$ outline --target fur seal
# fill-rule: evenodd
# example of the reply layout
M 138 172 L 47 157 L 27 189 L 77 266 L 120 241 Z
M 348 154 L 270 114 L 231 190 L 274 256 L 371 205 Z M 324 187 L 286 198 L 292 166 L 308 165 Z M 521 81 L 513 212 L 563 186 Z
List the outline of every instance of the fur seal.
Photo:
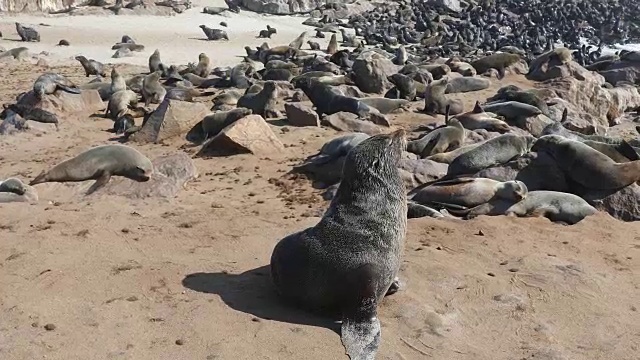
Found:
M 111 74 L 111 78 L 110 93 L 113 94 L 119 91 L 125 90 L 127 89 L 127 85 L 125 80 L 123 76 L 118 72 L 116 67 L 114 66 L 112 69 Z
M 23 42 L 40 42 L 40 34 L 34 29 L 30 27 L 26 27 L 21 25 L 20 23 L 16 22 L 15 24 L 17 32 Z
M 462 154 L 471 150 L 475 148 L 485 142 L 487 140 L 480 142 L 462 146 L 454 150 L 446 152 L 435 154 L 427 157 L 427 159 L 435 162 L 442 163 L 450 164 L 454 159 Z
M 449 166 L 447 176 L 453 176 L 467 174 L 471 175 L 489 167 L 506 163 L 511 160 L 528 152 L 535 141 L 534 136 L 522 136 L 511 134 L 504 134 L 487 141 L 481 145 L 462 154 L 453 160 Z
M 456 72 L 466 77 L 471 77 L 476 75 L 477 73 L 476 69 L 470 64 L 468 63 L 455 60 L 451 58 L 444 63 L 450 67 L 452 71 Z
M 161 71 L 161 67 L 162 63 L 160 56 L 159 50 L 157 48 L 150 57 L 148 62 L 149 66 L 150 73 L 156 72 L 157 71 Z
M 499 79 L 502 79 L 505 75 L 505 69 L 521 60 L 520 56 L 516 54 L 506 53 L 495 53 L 472 62 L 471 64 L 476 70 L 478 74 L 483 74 L 492 68 L 497 70 L 499 75 Z
M 638 154 L 634 148 L 630 144 L 623 140 L 620 144 L 609 144 L 596 141 L 588 140 L 579 140 L 590 147 L 602 153 L 618 163 L 640 160 L 640 158 Z
M 260 92 L 251 94 L 247 93 L 238 99 L 237 106 L 246 108 L 252 110 L 254 114 L 262 115 L 265 118 L 273 117 L 275 114 L 275 107 L 278 94 L 278 90 L 275 81 L 267 81 Z
M 287 69 L 269 69 L 264 72 L 262 79 L 266 81 L 270 80 L 277 81 L 285 81 L 289 82 L 293 77 L 291 70 Z
M 524 183 L 520 181 L 509 181 L 503 182 L 486 178 L 473 178 L 464 177 L 448 180 L 438 180 L 432 183 L 424 184 L 412 190 L 408 194 L 408 198 L 413 201 L 423 205 L 430 206 L 433 204 L 446 204 L 460 206 L 467 208 L 471 208 L 487 202 L 495 198 L 510 200 L 516 202 L 521 200 L 527 196 L 528 189 Z
M 397 278 L 404 248 L 407 222 L 407 203 L 404 186 L 398 167 L 405 143 L 404 131 L 400 130 L 390 134 L 373 136 L 361 142 L 346 157 L 341 182 L 328 210 L 317 225 L 285 237 L 275 246 L 270 262 L 272 279 L 280 296 L 292 303 L 313 311 L 330 311 L 340 314 L 342 318 L 341 340 L 350 359 L 374 359 L 380 340 L 380 323 L 377 317 L 377 306 L 384 296 L 398 291 Z
M 497 92 L 497 94 L 487 100 L 491 101 L 495 101 L 499 100 L 507 102 L 510 101 L 514 101 L 526 104 L 537 107 L 544 115 L 549 114 L 549 109 L 547 103 L 543 99 L 536 95 L 533 91 L 529 90 L 522 90 L 516 86 L 511 85 L 500 88 Z
M 457 77 L 452 79 L 448 82 L 447 87 L 445 93 L 449 94 L 458 93 L 462 93 L 478 91 L 486 89 L 491 85 L 491 81 L 489 79 L 481 77 Z
M 20 179 L 14 178 L 9 178 L 3 181 L 0 181 L 0 192 L 4 192 L 13 193 L 19 195 L 24 195 L 27 190 L 25 185 Z
M 297 50 L 301 49 L 302 46 L 307 35 L 307 33 L 308 32 L 304 31 L 295 39 L 287 46 L 289 47 Z
M 200 53 L 199 56 L 199 61 L 194 72 L 192 73 L 203 78 L 207 78 L 211 72 L 212 68 L 212 63 L 211 65 L 210 58 L 204 53 Z
M 104 69 L 104 65 L 101 63 L 92 59 L 88 59 L 83 56 L 76 56 L 75 59 L 80 62 L 84 69 L 86 77 L 93 75 L 99 76 L 106 77 L 106 73 Z
M 459 100 L 449 99 L 445 96 L 445 92 L 449 83 L 449 78 L 445 76 L 440 79 L 432 82 L 426 87 L 425 96 L 425 106 L 423 111 L 428 114 L 445 114 L 446 107 L 449 107 L 449 115 L 455 115 L 463 112 L 463 103 Z
M 522 103 L 515 101 L 509 101 L 505 102 L 497 102 L 487 103 L 483 105 L 484 110 L 490 112 L 495 113 L 504 117 L 508 120 L 515 121 L 520 118 L 525 118 L 539 115 L 543 112 L 540 109 L 534 106 Z
M 449 149 L 452 150 L 458 148 L 464 141 L 466 133 L 464 128 L 458 120 L 447 118 L 445 121 L 447 125 L 443 127 L 434 130 L 422 137 L 416 140 L 408 142 L 407 151 L 420 156 L 422 159 L 439 153 L 445 152 Z
M 640 180 L 640 160 L 621 163 L 617 163 L 609 157 L 581 142 L 568 139 L 558 135 L 546 135 L 539 138 L 531 148 L 531 152 L 545 152 L 553 158 L 568 178 L 588 189 L 599 190 L 611 190 L 620 189 Z
M 211 115 L 206 116 L 201 122 L 201 126 L 204 137 L 204 140 L 215 136 L 226 127 L 238 120 L 252 114 L 252 110 L 243 107 L 239 107 L 228 111 L 219 111 Z
M 150 160 L 135 149 L 124 145 L 116 144 L 93 147 L 72 158 L 66 160 L 47 171 L 43 172 L 30 182 L 30 186 L 48 182 L 72 182 L 90 180 L 97 180 L 86 193 L 90 194 L 107 184 L 112 176 L 122 176 L 138 182 L 144 182 L 148 181 L 153 170 L 153 166 Z
M 394 63 L 397 65 L 404 65 L 407 63 L 408 59 L 408 54 L 406 48 L 402 45 L 400 45 L 397 49 L 395 54 Z
M 577 223 L 586 217 L 597 213 L 597 209 L 590 205 L 582 198 L 573 194 L 561 192 L 537 190 L 529 192 L 523 200 L 517 202 L 509 201 L 502 199 L 497 199 L 473 208 L 466 212 L 467 219 L 482 215 L 501 215 L 525 217 L 545 217 L 554 222 L 563 222 L 571 225 Z
M 510 126 L 505 122 L 491 116 L 483 110 L 478 101 L 477 101 L 472 111 L 456 115 L 455 117 L 466 129 L 470 130 L 485 129 L 488 131 L 493 131 L 503 133 L 510 131 Z
M 205 25 L 198 26 L 202 29 L 208 40 L 219 40 L 223 39 L 228 41 L 229 39 L 228 35 L 227 35 L 226 31 L 219 29 L 215 29 L 209 28 Z
M 311 101 L 315 107 L 317 112 L 320 117 L 325 114 L 330 115 L 340 112 L 347 112 L 355 114 L 361 117 L 366 117 L 371 108 L 358 99 L 341 95 L 333 91 L 331 87 L 312 78 L 306 77 L 301 77 L 293 81 L 296 88 L 301 88 Z
M 301 166 L 311 163 L 318 165 L 325 164 L 343 156 L 347 156 L 348 152 L 360 143 L 370 137 L 370 135 L 359 132 L 355 132 L 350 134 L 342 135 L 330 140 L 323 145 L 318 153 L 307 158 Z
M 336 34 L 332 34 L 331 38 L 328 45 L 326 52 L 331 55 L 334 54 L 338 51 L 338 47 L 337 38 Z
M 12 111 L 17 114 L 21 116 L 25 120 L 30 120 L 42 123 L 50 123 L 55 125 L 57 130 L 59 122 L 58 118 L 55 114 L 43 109 L 16 103 L 17 104 L 9 104 L 11 105 L 4 104 L 3 106 L 5 110 Z
M 163 101 L 166 95 L 166 89 L 160 84 L 159 80 L 161 76 L 162 72 L 160 71 L 155 71 L 144 77 L 142 89 L 142 96 L 145 103 L 145 107 L 151 103 L 155 103 L 159 104 Z
M 124 115 L 117 118 L 114 122 L 113 128 L 113 132 L 118 135 L 124 134 L 125 133 L 131 128 L 135 126 L 135 121 L 132 115 L 130 114 L 124 114 Z
M 307 41 L 307 42 L 309 45 L 311 50 L 317 51 L 320 50 L 320 45 L 316 42 L 311 41 Z
M 68 41 L 64 39 L 62 39 L 62 41 L 61 39 L 57 45 L 58 46 L 70 46 L 70 45 L 69 41 Z
M 416 82 L 411 78 L 405 75 L 398 73 L 392 75 L 387 78 L 396 88 L 399 92 L 399 98 L 411 101 L 414 101 L 417 95 L 417 91 Z M 424 96 L 424 92 L 419 95 Z
M 145 49 L 144 45 L 132 43 L 119 43 L 112 46 L 112 50 L 122 50 L 126 49 L 132 52 L 141 52 Z
M 359 100 L 363 103 L 378 110 L 381 114 L 387 114 L 393 111 L 400 109 L 406 110 L 410 104 L 410 100 L 400 99 L 390 99 L 382 97 L 367 97 Z
M 138 102 L 138 98 L 136 93 L 130 90 L 121 90 L 112 94 L 109 100 L 105 114 L 105 117 L 109 117 L 114 120 L 118 119 L 126 114 L 129 108 L 135 108 Z
M 34 83 L 33 88 L 34 93 L 38 99 L 42 99 L 46 95 L 52 94 L 59 90 L 63 90 L 69 92 L 69 93 L 80 94 L 81 90 L 72 82 L 64 76 L 54 73 L 44 73 L 38 77 Z

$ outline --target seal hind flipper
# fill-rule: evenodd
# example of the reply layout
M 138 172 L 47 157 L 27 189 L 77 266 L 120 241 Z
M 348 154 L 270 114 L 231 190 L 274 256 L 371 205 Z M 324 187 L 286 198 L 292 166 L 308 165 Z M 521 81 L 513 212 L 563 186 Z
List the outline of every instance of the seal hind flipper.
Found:
M 620 144 L 616 147 L 616 150 L 622 155 L 631 161 L 640 160 L 640 157 L 633 147 L 625 140 L 622 140 Z
M 60 89 L 66 91 L 70 93 L 79 94 L 81 93 L 81 90 L 79 88 L 71 87 L 61 84 L 57 83 L 59 84 L 56 84 L 58 89 Z
M 376 280 L 380 279 L 383 275 L 378 267 L 373 264 L 365 264 L 352 271 L 345 279 L 344 304 L 342 311 L 341 339 L 347 354 L 351 360 L 374 360 L 380 343 L 381 326 L 377 316 L 377 296 L 379 284 Z
M 101 172 L 97 178 L 95 183 L 87 190 L 86 195 L 89 195 L 106 185 L 109 181 L 112 175 L 108 172 L 104 171 L 102 172 Z

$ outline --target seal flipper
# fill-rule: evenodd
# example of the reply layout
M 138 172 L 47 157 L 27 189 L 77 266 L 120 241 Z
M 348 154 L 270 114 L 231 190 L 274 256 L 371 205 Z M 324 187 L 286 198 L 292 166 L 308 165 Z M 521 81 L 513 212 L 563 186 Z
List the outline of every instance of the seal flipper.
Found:
M 56 84 L 58 89 L 60 89 L 70 93 L 79 94 L 81 93 L 81 90 L 78 88 L 71 87 L 61 84 L 57 83 L 59 84 Z
M 476 101 L 475 105 L 474 106 L 474 110 L 473 108 L 472 113 L 476 113 L 475 114 L 479 113 L 483 113 L 484 111 L 479 101 Z
M 345 295 L 342 316 L 341 339 L 347 354 L 351 360 L 374 360 L 380 343 L 381 326 L 377 316 L 377 303 L 378 283 L 383 277 L 380 271 L 372 264 L 365 264 L 347 275 L 343 292 Z
M 112 175 L 108 172 L 102 171 L 99 175 L 94 184 L 87 190 L 86 195 L 89 195 L 106 185 L 109 181 Z
M 640 160 L 640 158 L 635 150 L 627 141 L 623 140 L 622 140 L 620 144 L 616 147 L 616 150 L 622 155 L 627 158 L 631 161 Z
M 42 171 L 36 178 L 29 183 L 30 187 L 31 186 L 47 182 L 48 181 L 46 177 L 47 175 L 47 171 Z

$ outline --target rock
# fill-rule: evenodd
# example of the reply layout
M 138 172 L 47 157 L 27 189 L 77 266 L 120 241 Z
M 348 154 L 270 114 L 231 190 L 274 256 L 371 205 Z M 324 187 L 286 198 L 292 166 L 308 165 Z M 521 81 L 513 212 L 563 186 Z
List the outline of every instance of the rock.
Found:
M 521 129 L 526 130 L 530 134 L 536 137 L 540 137 L 543 130 L 546 126 L 554 122 L 553 120 L 543 114 L 539 114 L 539 115 L 531 117 L 522 117 L 515 120 L 515 125 Z
M 64 91 L 57 91 L 53 94 L 47 95 L 41 100 L 37 99 L 32 90 L 20 98 L 18 102 L 20 104 L 26 105 L 47 110 L 57 115 L 80 114 L 92 114 L 104 110 L 105 106 L 97 90 L 86 90 L 82 89 L 81 94 L 75 94 Z
M 422 184 L 436 180 L 446 175 L 448 168 L 448 164 L 440 163 L 426 159 L 407 158 L 405 155 L 405 158 L 401 160 L 399 168 L 402 176 L 408 189 L 412 189 Z
M 366 96 L 358 87 L 351 85 L 341 85 L 337 86 L 333 86 L 332 89 L 333 90 L 345 96 L 359 98 L 363 98 Z
M 355 76 L 355 83 L 364 93 L 373 93 L 382 94 L 388 89 L 392 87 L 390 82 L 387 79 L 388 76 L 397 73 L 397 67 L 390 59 L 383 56 L 372 50 L 365 50 L 355 60 L 352 68 Z
M 451 78 L 444 93 L 460 93 L 476 91 L 487 89 L 491 84 L 491 80 L 481 77 L 454 77 L 456 78 Z
M 12 135 L 18 132 L 24 131 L 28 129 L 26 122 L 21 116 L 15 113 L 11 112 L 11 113 L 7 115 L 5 119 L 0 122 L 0 135 Z
M 112 56 L 112 58 L 117 58 L 130 57 L 134 56 L 133 52 L 128 48 L 119 48 Z
M 149 181 L 145 182 L 138 182 L 121 177 L 113 177 L 109 183 L 102 189 L 98 190 L 93 194 L 106 194 L 123 196 L 129 198 L 136 199 L 156 197 L 167 198 L 175 197 L 180 190 L 183 189 L 187 182 L 198 177 L 198 171 L 191 157 L 181 152 L 159 157 L 153 160 L 154 171 Z M 89 182 L 89 186 L 93 182 Z
M 295 103 L 285 103 L 285 110 L 288 122 L 292 125 L 299 126 L 320 126 L 320 121 L 317 113 L 313 110 L 307 106 L 301 104 Z
M 596 191 L 587 193 L 582 196 L 589 204 L 602 211 L 605 211 L 615 218 L 624 221 L 636 221 L 640 220 L 640 187 L 635 183 L 625 188 L 617 191 Z
M 357 115 L 345 112 L 340 112 L 330 115 L 325 115 L 322 120 L 322 124 L 333 128 L 340 131 L 351 132 L 362 132 L 371 135 L 379 134 L 383 132 L 381 127 L 369 121 L 360 120 Z
M 262 13 L 284 15 L 305 12 L 309 12 L 326 3 L 331 2 L 327 0 L 242 0 L 241 2 L 242 6 L 251 11 Z
M 600 75 L 584 68 L 574 61 L 570 61 L 565 64 L 560 64 L 558 59 L 540 59 L 546 55 L 542 54 L 541 57 L 533 61 L 528 74 L 526 75 L 527 79 L 535 81 L 545 81 L 553 79 L 568 77 L 582 81 L 589 79 L 593 79 L 600 84 L 604 84 L 604 78 Z
M 618 61 L 610 65 L 604 70 L 598 71 L 599 74 L 603 76 L 606 82 L 611 84 L 615 86 L 619 82 L 627 82 L 632 84 L 636 84 L 640 83 L 640 65 L 636 62 L 631 62 L 621 60 L 623 61 Z
M 220 152 L 225 154 L 248 153 L 263 155 L 270 155 L 274 153 L 278 153 L 284 151 L 284 146 L 270 128 L 264 119 L 259 115 L 250 115 L 238 120 L 224 129 L 217 135 L 206 142 L 205 143 L 198 155 L 207 155 L 212 152 Z
M 451 11 L 458 12 L 462 11 L 462 7 L 460 3 L 460 0 L 430 0 L 430 3 L 437 6 L 441 6 Z
M 39 58 L 35 66 L 44 67 L 46 68 L 50 66 L 49 65 L 46 59 L 42 58 Z
M 147 121 L 137 133 L 132 136 L 133 140 L 139 143 L 159 143 L 165 140 L 186 134 L 191 128 L 205 117 L 209 112 L 207 106 L 202 103 L 195 103 L 171 99 L 165 99 L 149 117 Z
M 611 109 L 607 115 L 609 119 L 609 125 L 612 126 L 618 123 L 618 120 L 624 112 L 631 109 L 635 109 L 640 106 L 640 94 L 635 86 L 620 86 L 605 90 L 611 95 Z

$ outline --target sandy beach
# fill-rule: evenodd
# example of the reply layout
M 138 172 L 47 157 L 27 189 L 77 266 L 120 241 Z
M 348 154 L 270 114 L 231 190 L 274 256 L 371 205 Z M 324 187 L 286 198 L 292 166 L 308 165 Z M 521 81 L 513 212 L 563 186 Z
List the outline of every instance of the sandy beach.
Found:
M 284 236 L 316 223 L 328 205 L 307 179 L 286 174 L 293 164 L 316 152 L 328 140 L 341 133 L 328 128 L 294 127 L 272 120 L 270 127 L 286 147 L 285 153 L 266 156 L 240 155 L 194 160 L 200 175 L 174 198 L 135 200 L 114 196 L 77 198 L 70 184 L 38 184 L 39 203 L 0 204 L 0 360 L 136 359 L 217 360 L 238 359 L 347 359 L 334 323 L 283 305 L 272 290 L 268 265 L 273 247 Z M 640 359 L 640 224 L 620 222 L 603 212 L 572 226 L 557 225 L 543 218 L 481 217 L 471 220 L 410 219 L 401 274 L 402 290 L 383 301 L 379 309 L 383 337 L 377 359 L 492 360 L 636 360 Z M 36 25 L 43 41 L 26 45 L 50 65 L 34 66 L 36 60 L 1 63 L 0 102 L 11 103 L 44 71 L 56 71 L 79 83 L 88 82 L 80 65 L 72 57 L 81 54 L 109 64 L 119 63 L 144 66 L 156 47 L 166 63 L 181 64 L 197 61 L 198 54 L 205 51 L 219 67 L 237 63 L 245 45 L 257 46 L 265 40 L 254 38 L 268 23 L 279 30 L 269 45 L 287 44 L 307 27 L 300 24 L 306 18 L 265 16 L 247 12 L 218 17 L 201 13 L 202 4 L 172 17 L 128 16 L 5 16 L 0 20 L 1 46 L 9 48 L 20 46 L 13 22 Z M 112 120 L 90 115 L 64 118 L 59 131 L 29 132 L 0 137 L 0 179 L 16 176 L 27 182 L 46 169 L 93 146 L 110 143 Z M 133 145 L 150 158 L 178 152 L 195 153 L 179 138 L 164 145 Z M 133 57 L 113 59 L 111 47 L 125 33 L 147 48 Z M 529 85 L 523 76 L 510 76 L 486 90 L 459 96 L 469 109 L 477 99 L 487 99 L 503 84 Z M 409 128 L 444 119 L 410 112 L 390 116 L 392 124 Z M 206 42 L 198 24 L 214 27 L 226 20 L 230 42 Z M 136 66 L 122 65 L 126 74 L 147 70 Z M 57 48 L 58 40 L 67 39 L 73 45 Z M 216 0 L 206 6 L 223 6 L 224 2 Z

